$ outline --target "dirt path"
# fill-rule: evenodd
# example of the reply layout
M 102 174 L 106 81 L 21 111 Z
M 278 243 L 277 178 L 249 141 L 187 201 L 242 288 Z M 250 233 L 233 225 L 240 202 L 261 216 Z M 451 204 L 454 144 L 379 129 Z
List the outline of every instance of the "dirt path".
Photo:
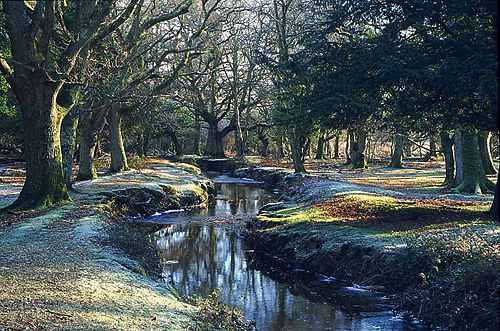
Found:
M 155 166 L 154 171 L 131 172 L 77 185 L 78 194 L 73 194 L 74 203 L 40 213 L 35 217 L 29 217 L 18 223 L 0 228 L 0 289 L 0 326 L 9 329 L 105 329 L 142 330 L 146 329 L 185 330 L 193 327 L 197 308 L 179 301 L 171 289 L 164 287 L 141 273 L 141 266 L 110 242 L 110 216 L 98 210 L 98 200 L 102 199 L 104 194 L 135 188 L 161 189 L 167 185 L 176 189 L 181 196 L 199 196 L 203 179 L 194 174 L 181 169 L 160 164 Z M 4 203 L 12 198 L 9 189 L 4 188 L 0 200 Z

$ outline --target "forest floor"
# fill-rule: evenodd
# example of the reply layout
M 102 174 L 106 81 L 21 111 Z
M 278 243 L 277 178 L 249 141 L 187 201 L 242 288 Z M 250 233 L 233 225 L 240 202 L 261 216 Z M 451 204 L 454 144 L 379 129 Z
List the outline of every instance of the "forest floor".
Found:
M 145 199 L 172 202 L 171 195 L 175 196 L 174 203 L 192 205 L 202 203 L 207 199 L 206 180 L 196 174 L 195 169 L 188 165 L 179 167 L 163 161 L 149 162 L 142 171 L 133 170 L 121 174 L 103 177 L 97 180 L 77 183 L 71 193 L 72 203 L 43 210 L 0 214 L 0 329 L 106 329 L 137 330 L 150 329 L 177 330 L 196 329 L 199 317 L 199 308 L 179 300 L 172 289 L 166 287 L 146 274 L 144 265 L 134 257 L 134 250 L 145 241 L 144 233 L 131 228 L 123 218 L 117 218 L 117 209 L 126 207 L 116 201 L 127 200 L 127 209 Z M 23 176 L 22 167 L 16 164 L 0 169 L 0 205 L 7 206 L 16 196 L 21 188 Z
M 258 249 L 280 257 L 299 267 L 344 279 L 395 295 L 402 311 L 407 311 L 433 328 L 483 330 L 496 330 L 500 323 L 496 308 L 499 304 L 500 272 L 500 227 L 487 217 L 493 195 L 470 195 L 454 194 L 439 187 L 444 175 L 439 165 L 419 163 L 408 165 L 403 169 L 393 169 L 380 165 L 364 171 L 350 170 L 343 166 L 314 163 L 308 165 L 310 175 L 293 175 L 288 169 L 269 167 L 242 169 L 236 172 L 238 176 L 257 179 L 280 187 L 285 194 L 281 205 L 274 205 L 261 211 L 250 235 Z
M 404 192 L 427 193 L 447 193 L 449 190 L 442 186 L 445 176 L 444 161 L 407 161 L 403 162 L 403 168 L 395 168 L 388 166 L 388 162 L 378 162 L 370 163 L 368 169 L 353 169 L 341 159 L 313 160 L 307 159 L 305 166 L 307 171 L 311 174 L 334 180 L 344 180 L 355 183 L 401 191 Z M 249 166 L 266 166 L 293 169 L 293 163 L 257 157 L 248 157 Z M 488 176 L 491 181 L 496 182 L 497 175 Z M 500 163 L 496 161 L 496 167 L 499 167 Z

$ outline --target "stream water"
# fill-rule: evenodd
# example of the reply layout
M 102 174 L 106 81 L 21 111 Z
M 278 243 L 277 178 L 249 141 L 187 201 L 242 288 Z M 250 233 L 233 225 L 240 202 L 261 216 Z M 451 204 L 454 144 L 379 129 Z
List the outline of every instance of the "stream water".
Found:
M 277 200 L 271 193 L 249 182 L 239 181 L 226 177 L 215 178 L 217 193 L 214 205 L 205 210 L 187 213 L 167 213 L 154 216 L 148 220 L 165 224 L 164 228 L 153 234 L 161 261 L 164 281 L 175 287 L 182 296 L 198 295 L 207 296 L 215 289 L 219 289 L 224 302 L 238 307 L 248 319 L 256 321 L 257 330 L 414 330 L 413 324 L 393 314 L 387 305 L 385 297 L 371 293 L 355 286 L 347 286 L 329 285 L 328 278 L 298 270 L 290 271 L 295 277 L 283 279 L 269 261 L 274 259 L 259 256 L 247 248 L 244 240 L 239 234 L 238 227 L 230 226 L 232 218 L 242 218 L 254 216 L 262 205 Z

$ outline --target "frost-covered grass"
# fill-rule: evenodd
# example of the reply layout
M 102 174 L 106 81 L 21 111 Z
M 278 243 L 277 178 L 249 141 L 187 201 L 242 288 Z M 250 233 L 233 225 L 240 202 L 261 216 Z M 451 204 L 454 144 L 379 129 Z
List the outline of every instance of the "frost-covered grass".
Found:
M 169 165 L 158 167 L 144 175 L 138 172 L 130 172 L 76 185 L 78 192 L 72 194 L 73 203 L 45 210 L 38 210 L 22 213 L 0 215 L 0 289 L 0 326 L 9 329 L 76 329 L 83 330 L 108 329 L 131 330 L 185 330 L 199 328 L 199 308 L 179 300 L 173 291 L 149 277 L 143 265 L 125 246 L 125 242 L 143 248 L 141 240 L 146 239 L 139 235 L 133 236 L 122 230 L 129 225 L 111 220 L 118 206 L 101 200 L 104 193 L 129 189 L 153 188 L 164 194 L 178 194 L 183 203 L 198 202 L 206 198 L 206 193 L 202 188 L 203 179 L 173 166 Z

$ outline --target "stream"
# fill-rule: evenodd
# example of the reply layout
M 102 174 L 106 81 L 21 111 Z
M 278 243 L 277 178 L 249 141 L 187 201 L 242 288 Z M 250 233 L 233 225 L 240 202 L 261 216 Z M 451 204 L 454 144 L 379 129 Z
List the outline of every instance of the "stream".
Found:
M 281 261 L 275 257 L 259 255 L 247 248 L 238 228 L 234 224 L 234 220 L 243 220 L 252 218 L 264 204 L 278 200 L 273 194 L 263 189 L 255 182 L 221 176 L 214 178 L 217 194 L 214 202 L 208 209 L 188 212 L 169 212 L 149 217 L 146 221 L 164 224 L 163 228 L 154 234 L 154 241 L 160 257 L 163 280 L 174 288 L 183 296 L 201 295 L 206 297 L 215 289 L 219 289 L 223 301 L 240 309 L 247 319 L 256 321 L 257 330 L 413 330 L 417 327 L 409 321 L 393 313 L 389 301 L 383 294 L 375 293 L 354 285 L 330 281 L 329 277 L 295 269 L 280 272 Z

